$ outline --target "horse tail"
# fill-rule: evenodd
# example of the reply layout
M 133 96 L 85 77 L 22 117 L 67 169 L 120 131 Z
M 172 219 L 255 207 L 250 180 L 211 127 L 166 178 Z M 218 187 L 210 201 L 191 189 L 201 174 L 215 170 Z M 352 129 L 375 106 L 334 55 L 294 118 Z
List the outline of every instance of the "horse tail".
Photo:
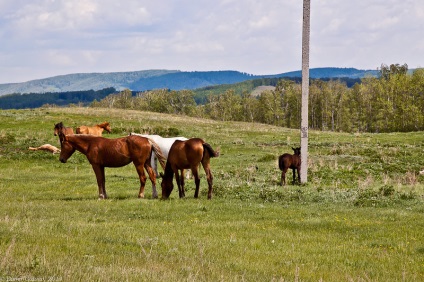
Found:
M 218 157 L 220 154 L 219 149 L 216 151 L 214 151 L 210 144 L 206 143 L 204 143 L 203 146 L 208 152 L 211 157 Z
M 165 170 L 166 160 L 166 159 L 163 154 L 160 148 L 156 142 L 149 138 L 147 138 L 149 142 L 152 146 L 152 148 L 156 155 L 163 170 Z
M 282 154 L 280 157 L 279 155 L 278 161 L 279 169 L 282 170 L 283 170 L 284 167 L 283 156 Z

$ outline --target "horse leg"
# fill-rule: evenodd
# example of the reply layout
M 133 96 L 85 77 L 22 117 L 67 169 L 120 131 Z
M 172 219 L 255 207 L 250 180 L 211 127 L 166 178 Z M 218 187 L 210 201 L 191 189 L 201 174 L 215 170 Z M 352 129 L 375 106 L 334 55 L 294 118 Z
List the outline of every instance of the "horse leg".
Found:
M 198 166 L 192 166 L 191 168 L 193 176 L 195 180 L 195 187 L 196 185 L 195 191 L 194 198 L 198 198 L 199 191 L 200 181 L 198 170 Z
M 213 187 L 213 176 L 210 167 L 209 160 L 205 161 L 202 161 L 202 163 L 204 170 L 205 171 L 208 184 L 208 199 L 211 199 L 212 195 Z
M 293 180 L 292 184 L 295 185 L 296 177 L 296 168 L 294 168 L 292 169 L 293 173 Z
M 287 169 L 283 169 L 281 175 L 281 186 L 285 186 L 286 182 L 285 184 L 285 176 Z
M 152 150 L 151 161 L 151 165 L 156 175 L 156 177 L 160 177 L 159 176 L 157 168 L 157 159 L 156 155 Z
M 182 198 L 183 196 L 183 194 L 181 188 L 180 176 L 178 170 L 177 170 L 174 172 L 175 176 L 175 182 L 177 182 L 178 192 L 178 197 Z
M 185 197 L 185 184 L 184 173 L 184 169 L 181 169 L 180 180 L 181 184 L 181 188 L 183 197 Z
M 106 199 L 107 197 L 106 191 L 105 188 L 105 172 L 104 167 L 98 166 L 99 165 L 94 165 L 92 166 L 96 176 L 98 187 L 99 199 Z
M 184 178 L 184 170 L 181 170 L 181 174 L 177 169 L 175 173 L 175 178 L 176 180 L 179 192 L 179 196 L 180 198 L 184 198 L 185 196 L 185 191 L 184 187 L 185 183 Z
M 297 167 L 298 182 L 300 184 L 301 184 L 300 173 L 300 167 L 301 166 Z
M 140 184 L 140 188 L 138 198 L 144 198 L 144 192 L 146 180 L 147 178 L 144 171 L 144 166 L 140 164 L 135 164 L 136 169 L 139 176 Z
M 145 164 L 145 168 L 147 171 L 149 178 L 152 183 L 152 198 L 158 198 L 158 194 L 156 188 L 156 175 L 152 167 L 146 162 Z

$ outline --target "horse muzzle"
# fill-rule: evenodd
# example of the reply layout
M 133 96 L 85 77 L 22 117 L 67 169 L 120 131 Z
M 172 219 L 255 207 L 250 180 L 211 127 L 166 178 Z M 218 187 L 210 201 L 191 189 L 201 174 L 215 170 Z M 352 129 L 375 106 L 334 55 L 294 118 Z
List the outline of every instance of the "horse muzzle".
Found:
M 63 158 L 59 158 L 60 162 L 65 163 L 67 162 L 67 160 Z

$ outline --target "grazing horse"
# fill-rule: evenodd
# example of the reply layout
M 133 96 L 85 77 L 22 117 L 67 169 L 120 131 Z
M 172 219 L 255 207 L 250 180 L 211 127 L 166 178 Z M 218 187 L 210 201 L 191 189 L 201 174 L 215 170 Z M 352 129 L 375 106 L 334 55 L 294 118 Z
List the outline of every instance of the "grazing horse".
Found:
M 184 169 L 191 169 L 193 176 L 194 176 L 196 188 L 194 198 L 198 198 L 200 181 L 198 168 L 201 162 L 205 171 L 209 188 L 208 191 L 208 199 L 211 199 L 212 195 L 212 186 L 213 178 L 210 167 L 210 158 L 219 156 L 219 152 L 213 150 L 211 146 L 200 138 L 194 138 L 184 141 L 176 140 L 171 147 L 168 156 L 164 174 L 161 182 L 162 192 L 162 198 L 165 199 L 169 197 L 173 189 L 173 178 L 174 174 L 178 187 L 180 198 L 185 197 L 184 184 Z M 181 171 L 181 175 L 179 175 L 179 171 Z
M 280 156 L 279 157 L 279 168 L 282 172 L 281 177 L 281 186 L 285 185 L 285 175 L 287 171 L 289 168 L 293 170 L 293 185 L 295 182 L 295 171 L 297 170 L 299 184 L 300 182 L 300 176 L 301 158 L 300 160 L 301 148 L 299 147 L 297 148 L 291 148 L 295 151 L 293 155 L 286 153 Z
M 185 141 L 189 139 L 183 137 L 179 137 L 165 138 L 158 135 L 149 135 L 133 133 L 130 133 L 130 135 L 135 135 L 144 137 L 148 138 L 152 140 L 159 146 L 162 153 L 165 158 L 167 158 L 169 153 L 169 151 L 173 143 L 177 140 Z M 157 158 L 156 156 L 153 152 L 152 155 L 151 165 L 155 172 L 157 177 L 159 176 L 157 168 Z
M 88 134 L 98 136 L 102 136 L 103 129 L 104 130 L 105 130 L 109 133 L 111 133 L 111 128 L 109 122 L 103 122 L 103 123 L 95 125 L 96 126 L 83 126 L 85 125 L 76 128 L 76 133 L 79 134 Z
M 107 198 L 105 186 L 105 167 L 121 167 L 133 162 L 139 176 L 140 184 L 139 198 L 144 198 L 144 191 L 146 179 L 144 170 L 145 168 L 152 183 L 153 192 L 152 194 L 153 198 L 157 198 L 156 183 L 156 176 L 150 164 L 152 149 L 158 157 L 160 162 L 163 167 L 165 166 L 165 158 L 163 158 L 159 148 L 155 143 L 148 139 L 138 136 L 130 136 L 113 139 L 89 135 L 65 135 L 59 132 L 59 136 L 61 143 L 61 153 L 59 159 L 62 163 L 66 163 L 69 157 L 77 150 L 86 156 L 91 165 L 96 175 L 99 193 L 99 198 L 103 199 Z
M 55 124 L 54 129 L 54 136 L 57 136 L 59 132 L 61 132 L 66 135 L 71 135 L 75 133 L 71 127 L 65 127 L 63 123 L 64 122 L 60 122 L 60 123 Z

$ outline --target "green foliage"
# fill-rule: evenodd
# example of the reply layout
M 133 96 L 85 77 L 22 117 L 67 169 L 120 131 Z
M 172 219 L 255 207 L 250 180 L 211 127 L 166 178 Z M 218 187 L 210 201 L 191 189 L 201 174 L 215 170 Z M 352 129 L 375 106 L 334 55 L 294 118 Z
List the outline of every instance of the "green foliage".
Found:
M 369 77 L 362 79 L 360 83 L 350 88 L 341 80 L 311 80 L 309 107 L 309 125 L 311 129 L 351 132 L 403 132 L 424 130 L 424 78 L 422 69 L 415 70 L 410 76 L 405 70 L 405 66 L 391 66 L 381 78 Z M 300 128 L 301 94 L 300 84 L 288 79 L 279 80 L 271 79 L 254 80 L 232 85 L 225 85 L 218 87 L 211 87 L 195 92 L 185 90 L 179 91 L 158 90 L 143 92 L 132 98 L 130 92 L 122 92 L 118 95 L 110 95 L 101 101 L 91 104 L 95 107 L 124 108 L 209 118 L 222 121 L 241 121 L 256 122 L 292 128 Z M 265 90 L 257 97 L 250 94 L 255 85 L 260 85 L 266 81 L 275 86 L 275 90 Z M 195 105 L 200 95 L 207 95 L 204 105 Z
M 320 281 L 368 280 L 379 281 L 423 281 L 423 248 L 424 176 L 417 174 L 424 166 L 422 132 L 400 133 L 356 134 L 310 131 L 309 184 L 300 186 L 294 185 L 280 186 L 277 156 L 298 145 L 299 131 L 266 124 L 220 121 L 133 110 L 73 107 L 69 108 L 44 108 L 33 110 L 0 110 L 0 179 L 0 255 L 0 279 L 83 281 L 255 281 Z M 204 138 L 214 149 L 220 148 L 221 156 L 210 161 L 214 179 L 213 200 L 207 201 L 205 174 L 201 173 L 200 199 L 193 199 L 194 181 L 187 178 L 187 198 L 179 199 L 175 190 L 166 201 L 151 199 L 151 183 L 146 184 L 146 199 L 138 199 L 139 180 L 133 166 L 106 169 L 106 185 L 110 199 L 97 201 L 97 185 L 93 171 L 85 156 L 77 152 L 64 165 L 51 153 L 29 151 L 27 147 L 48 143 L 60 147 L 58 137 L 53 135 L 53 124 L 62 120 L 65 125 L 91 123 L 108 120 L 117 131 L 105 136 L 111 138 L 122 136 L 130 129 Z
M 0 96 L 0 109 L 13 109 L 36 108 L 40 107 L 47 104 L 61 106 L 68 105 L 73 103 L 82 105 L 91 103 L 94 100 L 98 99 L 98 100 L 102 99 L 108 95 L 117 91 L 113 88 L 106 88 L 101 90 L 95 91 L 91 90 L 85 91 L 59 92 L 50 92 L 41 94 L 37 93 L 22 94 L 16 94 L 6 95 Z
M 27 106 L 38 106 L 61 105 L 72 102 L 72 106 L 80 106 L 95 97 L 105 97 L 91 103 L 91 107 L 104 108 L 130 109 L 213 119 L 221 121 L 236 121 L 257 122 L 291 128 L 300 128 L 301 91 L 299 78 L 280 78 L 272 77 L 256 79 L 243 82 L 204 88 L 193 91 L 189 90 L 172 91 L 163 89 L 134 93 L 127 89 L 117 93 L 110 94 L 113 88 L 100 91 L 71 92 L 67 93 L 51 93 L 43 95 L 22 95 L 22 104 L 28 97 L 31 101 Z M 317 130 L 347 132 L 407 132 L 424 130 L 424 69 L 418 69 L 409 74 L 406 65 L 382 65 L 380 79 L 373 76 L 363 78 L 353 86 L 345 79 L 332 80 L 326 79 L 311 79 L 309 98 L 309 128 Z M 263 85 L 275 85 L 275 90 L 265 90 L 257 96 L 252 95 L 254 88 Z M 17 98 L 13 95 L 0 97 L 0 108 L 2 101 L 7 104 Z M 240 74 L 222 72 L 220 76 L 233 75 L 236 82 Z M 187 76 L 187 74 L 177 72 L 164 75 L 175 76 Z M 196 73 L 197 77 L 205 78 L 203 73 Z M 36 98 L 40 100 L 33 105 L 32 100 Z M 21 104 L 16 107 L 26 107 Z

